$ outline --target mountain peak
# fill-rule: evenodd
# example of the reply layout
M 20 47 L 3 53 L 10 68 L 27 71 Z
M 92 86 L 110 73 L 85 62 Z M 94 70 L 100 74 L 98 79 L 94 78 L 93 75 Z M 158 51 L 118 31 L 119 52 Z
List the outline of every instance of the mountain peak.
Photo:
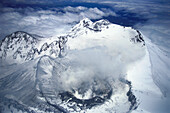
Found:
M 92 21 L 88 18 L 84 18 L 80 21 L 84 21 L 87 22 Z
M 91 19 L 85 18 L 83 19 L 79 22 L 79 26 L 86 27 L 88 27 L 92 24 L 94 23 L 90 20 Z
M 17 31 L 5 37 L 0 44 L 0 58 L 3 59 L 16 59 L 21 61 L 25 61 L 37 58 L 38 57 L 45 55 L 47 55 L 51 56 L 55 58 L 61 56 L 61 54 L 64 55 L 64 50 L 67 39 L 69 37 L 73 38 L 85 36 L 86 37 L 92 36 L 99 37 L 106 37 L 106 35 L 112 37 L 129 37 L 129 40 L 133 43 L 144 43 L 144 41 L 140 32 L 129 28 L 125 28 L 121 26 L 113 24 L 108 21 L 103 19 L 95 22 L 92 22 L 89 18 L 85 18 L 78 23 L 78 24 L 73 27 L 71 31 L 68 35 L 61 37 L 59 37 L 55 40 L 53 42 L 47 43 L 48 39 L 45 42 L 40 40 L 37 38 L 35 38 L 35 36 L 23 31 Z
M 111 24 L 108 20 L 104 20 L 104 19 L 94 22 L 93 22 L 89 19 L 87 18 L 82 19 L 77 25 L 76 25 L 72 28 L 69 34 L 69 36 L 71 36 L 75 37 L 85 33 L 86 34 L 88 34 L 88 32 L 100 32 L 105 29 L 109 28 L 110 23 Z
M 26 32 L 22 31 L 17 31 L 9 35 L 10 37 L 10 35 L 14 37 L 15 35 L 16 37 L 22 35 L 27 35 L 32 37 L 32 35 Z
M 58 55 L 61 55 L 64 50 L 64 48 L 63 46 L 66 41 L 65 37 L 59 38 L 59 40 L 57 40 L 57 39 L 52 42 L 48 44 L 46 43 L 48 42 L 42 42 L 43 43 L 44 43 L 40 49 L 39 50 L 39 45 L 41 42 L 41 40 L 40 40 L 36 38 L 32 35 L 26 32 L 21 31 L 17 31 L 5 37 L 0 44 L 0 59 L 5 59 L 10 60 L 8 59 L 12 60 L 10 61 L 11 63 L 20 62 L 22 63 L 23 62 L 31 60 L 44 55 L 48 55 L 54 57 L 58 57 Z M 48 41 L 48 39 L 46 40 Z M 17 60 L 14 60 L 15 59 Z
M 100 23 L 102 25 L 107 25 L 111 24 L 108 20 L 104 19 L 101 19 L 101 20 L 94 22 L 96 23 Z
M 25 42 L 31 41 L 35 41 L 36 39 L 30 34 L 26 32 L 22 31 L 17 31 L 5 37 L 2 41 L 3 42 L 10 42 L 14 40 L 16 40 L 20 42 L 23 41 L 27 41 Z

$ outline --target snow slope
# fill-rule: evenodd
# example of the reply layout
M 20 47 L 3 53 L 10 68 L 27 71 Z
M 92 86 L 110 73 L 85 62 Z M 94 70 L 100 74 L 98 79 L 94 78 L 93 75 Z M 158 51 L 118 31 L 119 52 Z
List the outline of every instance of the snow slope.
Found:
M 145 36 L 146 47 L 147 45 L 146 53 L 145 57 L 141 60 L 136 62 L 132 65 L 130 66 L 128 71 L 127 74 L 127 79 L 131 81 L 132 83 L 133 89 L 132 87 L 133 92 L 138 99 L 138 103 L 139 103 L 138 109 L 137 109 L 132 112 L 137 113 L 166 113 L 170 110 L 169 105 L 170 105 L 169 86 L 169 73 L 167 67 L 168 69 L 168 63 L 164 63 L 167 62 L 169 62 L 168 57 L 155 45 L 146 37 Z

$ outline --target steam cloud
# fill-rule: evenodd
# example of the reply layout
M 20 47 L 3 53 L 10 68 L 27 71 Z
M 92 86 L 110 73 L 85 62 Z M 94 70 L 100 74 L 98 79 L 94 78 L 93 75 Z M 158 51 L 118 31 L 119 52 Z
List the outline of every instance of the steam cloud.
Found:
M 80 86 L 83 82 L 91 82 L 96 78 L 102 80 L 107 80 L 109 83 L 109 79 L 112 79 L 117 80 L 120 78 L 124 78 L 126 74 L 129 65 L 134 62 L 141 59 L 145 54 L 145 52 L 144 47 L 132 44 L 129 44 L 129 42 L 124 42 L 122 38 L 119 38 L 112 41 L 108 40 L 104 38 L 104 42 L 101 38 L 101 42 L 90 45 L 91 47 L 86 46 L 85 48 L 76 50 L 69 50 L 69 52 L 66 57 L 66 60 L 67 58 L 69 62 L 68 65 L 68 69 L 62 73 L 61 74 L 61 81 L 65 84 L 62 84 L 64 88 L 62 89 L 70 89 L 74 87 L 76 88 Z M 92 44 L 91 40 L 86 39 L 87 42 L 81 42 L 84 43 Z M 71 39 L 76 41 L 78 39 L 74 38 L 76 39 Z M 69 42 L 72 43 L 73 45 L 73 42 Z M 119 44 L 116 43 L 119 42 Z M 80 45 L 75 45 L 78 46 Z

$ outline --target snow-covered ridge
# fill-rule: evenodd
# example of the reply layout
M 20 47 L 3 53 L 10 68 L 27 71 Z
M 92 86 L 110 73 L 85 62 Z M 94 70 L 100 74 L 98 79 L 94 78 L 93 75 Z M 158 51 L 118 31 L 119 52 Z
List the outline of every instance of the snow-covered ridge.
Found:
M 36 38 L 30 34 L 22 31 L 17 31 L 5 37 L 0 44 L 0 58 L 3 59 L 17 61 L 22 62 L 31 60 L 44 55 L 50 55 L 48 56 L 59 57 L 57 56 L 61 55 L 61 51 L 63 50 L 63 46 L 66 42 L 67 39 L 64 37 L 58 37 L 52 42 L 50 44 L 47 38 L 45 42 L 42 41 L 44 41 L 44 39 Z M 42 42 L 44 43 L 42 45 L 41 42 Z M 40 45 L 41 44 L 41 47 L 39 47 Z
M 16 60 L 22 62 L 31 60 L 44 55 L 48 55 L 56 58 L 57 57 L 61 56 L 61 52 L 64 51 L 65 43 L 67 42 L 67 38 L 69 37 L 73 38 L 77 37 L 81 37 L 83 35 L 87 34 L 91 35 L 92 34 L 97 35 L 99 31 L 100 32 L 104 35 L 106 35 L 109 33 L 106 31 L 111 31 L 117 29 L 119 29 L 130 32 L 134 32 L 133 35 L 135 36 L 131 36 L 129 40 L 132 42 L 137 43 L 139 42 L 143 44 L 144 45 L 145 43 L 141 34 L 137 29 L 136 31 L 130 28 L 124 28 L 121 26 L 113 24 L 106 20 L 101 20 L 94 22 L 87 18 L 86 18 L 82 20 L 76 25 L 75 25 L 67 35 L 63 36 L 56 37 L 55 40 L 50 43 L 48 38 L 43 38 L 43 41 L 42 40 L 41 38 L 35 38 L 34 35 L 32 35 L 28 33 L 22 31 L 18 31 L 11 34 L 5 37 L 0 44 L 0 58 L 3 59 L 12 60 Z M 35 36 L 38 37 L 38 36 L 39 35 Z
M 103 19 L 95 22 L 93 23 L 90 19 L 86 18 L 82 20 L 81 19 L 80 23 L 73 27 L 74 28 L 70 31 L 72 32 L 76 31 L 76 32 L 80 30 L 84 30 L 85 28 L 90 30 L 94 31 L 98 32 L 96 31 L 100 32 L 103 30 L 101 29 L 108 28 L 108 25 L 111 24 L 109 21 Z
M 125 27 L 110 23 L 109 21 L 104 19 L 94 22 L 93 23 L 90 19 L 86 18 L 82 20 L 81 19 L 80 23 L 79 23 L 73 27 L 69 33 L 68 32 L 68 36 L 72 37 L 72 38 L 81 36 L 82 35 L 92 33 L 103 32 L 104 35 L 105 32 L 104 31 L 108 29 L 108 30 L 112 31 L 111 30 L 118 30 L 119 32 L 119 29 L 125 30 L 130 32 L 134 32 L 134 34 L 132 34 L 136 36 L 132 37 L 134 36 L 130 37 L 130 41 L 134 42 L 135 43 L 139 42 L 143 43 L 144 46 L 145 44 L 143 37 L 139 31 L 137 30 L 135 30 L 130 27 Z M 111 32 L 113 34 L 115 33 L 113 32 L 115 31 Z M 115 29 L 112 28 L 117 28 Z

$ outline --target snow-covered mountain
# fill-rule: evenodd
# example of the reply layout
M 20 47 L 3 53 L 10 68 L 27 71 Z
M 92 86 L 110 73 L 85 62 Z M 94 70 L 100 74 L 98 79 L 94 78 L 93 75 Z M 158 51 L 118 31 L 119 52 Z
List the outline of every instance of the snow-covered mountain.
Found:
M 113 30 L 115 30 L 111 28 L 111 29 L 108 28 L 113 25 L 112 24 L 106 20 L 101 20 L 93 23 L 92 21 L 87 18 L 81 20 L 80 23 L 74 26 L 69 34 L 65 36 L 56 37 L 56 39 L 50 43 L 47 42 L 49 42 L 48 39 L 45 40 L 43 44 L 42 43 L 42 39 L 40 38 L 35 38 L 34 35 L 21 31 L 15 32 L 5 37 L 0 44 L 0 58 L 3 59 L 8 59 L 6 60 L 12 59 L 21 60 L 22 62 L 25 61 L 31 60 L 41 56 L 46 55 L 57 57 L 60 56 L 62 50 L 63 51 L 64 50 L 64 46 L 66 42 L 68 37 L 73 37 L 71 38 L 79 37 L 82 35 L 94 33 L 92 34 L 98 34 L 98 32 L 100 32 L 105 33 L 103 32 L 107 30 L 106 29 Z M 130 41 L 135 43 L 140 42 L 144 45 L 145 45 L 144 41 L 140 32 L 137 29 L 136 31 L 132 29 L 131 31 L 132 33 L 133 31 L 135 36 L 131 36 L 130 39 Z M 124 30 L 129 29 L 131 29 L 132 28 L 124 28 Z M 118 26 L 114 25 L 114 27 L 119 28 Z
M 66 43 L 67 39 L 66 37 L 59 37 L 55 39 L 52 42 L 48 43 L 49 41 L 47 40 L 44 42 L 43 43 L 44 39 L 39 38 L 35 38 L 34 35 L 32 35 L 28 33 L 21 31 L 17 31 L 5 37 L 0 44 L 0 58 L 12 62 L 14 61 L 22 63 L 21 62 L 29 61 L 38 57 L 45 55 L 54 56 L 52 57 L 57 57 L 61 55 L 61 51 L 65 50 L 63 45 Z
M 11 34 L 1 41 L 0 46 L 0 57 L 1 61 L 0 70 L 0 111 L 5 113 L 10 111 L 17 112 L 99 112 L 116 112 L 123 113 L 130 112 L 137 108 L 139 104 L 138 100 L 139 98 L 133 93 L 133 82 L 129 81 L 134 73 L 128 76 L 131 67 L 135 63 L 144 59 L 147 55 L 147 49 L 145 46 L 145 42 L 141 33 L 137 30 L 133 29 L 130 27 L 125 27 L 111 23 L 106 20 L 101 20 L 94 22 L 86 18 L 76 25 L 66 34 L 62 36 L 47 38 L 36 38 L 32 35 L 28 33 L 19 31 Z

